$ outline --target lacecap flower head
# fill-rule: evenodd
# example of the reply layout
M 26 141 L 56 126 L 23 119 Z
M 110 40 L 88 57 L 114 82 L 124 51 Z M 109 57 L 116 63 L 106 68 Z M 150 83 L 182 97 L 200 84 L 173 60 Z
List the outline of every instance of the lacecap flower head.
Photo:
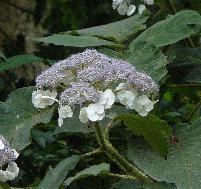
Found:
M 0 135 L 0 178 L 0 182 L 6 182 L 6 181 L 15 179 L 18 175 L 19 171 L 19 169 L 16 164 L 15 161 L 17 158 L 19 154 L 18 153 L 16 150 L 11 148 L 10 144 L 6 141 L 2 135 Z M 7 166 L 6 170 L 1 169 L 4 166 L 6 166 L 7 164 Z
M 35 107 L 40 108 L 45 108 L 51 105 L 55 102 L 59 102 L 58 114 L 59 112 L 59 117 L 58 121 L 60 127 L 63 123 L 63 119 L 73 116 L 73 108 L 80 108 L 80 113 L 79 118 L 81 122 L 85 123 L 89 121 L 98 121 L 103 119 L 107 113 L 107 109 L 110 109 L 115 102 L 119 102 L 128 109 L 133 109 L 142 116 L 146 116 L 153 108 L 155 102 L 151 101 L 148 97 L 149 95 L 158 91 L 158 86 L 148 75 L 138 71 L 134 66 L 125 61 L 109 57 L 94 50 L 87 49 L 86 51 L 73 55 L 68 58 L 57 63 L 40 74 L 36 79 L 36 83 L 37 91 L 34 91 L 32 97 L 32 101 Z

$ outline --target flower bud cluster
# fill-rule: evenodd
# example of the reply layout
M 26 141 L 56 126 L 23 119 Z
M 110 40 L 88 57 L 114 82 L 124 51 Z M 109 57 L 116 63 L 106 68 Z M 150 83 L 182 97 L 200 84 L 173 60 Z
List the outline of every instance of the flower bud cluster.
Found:
M 148 98 L 149 95 L 158 91 L 158 87 L 152 79 L 152 78 L 147 75 L 136 70 L 134 66 L 122 60 L 111 58 L 94 50 L 89 50 L 89 49 L 81 53 L 73 55 L 66 59 L 57 63 L 39 75 L 36 80 L 37 91 L 34 91 L 32 95 L 32 103 L 37 108 L 45 108 L 52 105 L 55 101 L 59 103 L 58 113 L 59 113 L 58 125 L 61 126 L 63 123 L 63 119 L 73 116 L 73 108 L 78 106 L 80 109 L 80 113 L 79 118 L 81 122 L 85 123 L 89 121 L 97 121 L 101 120 L 106 116 L 107 112 L 106 110 L 111 108 L 114 103 L 118 102 L 125 106 L 128 109 L 134 109 L 140 116 L 146 116 L 153 108 L 155 103 Z M 54 74 L 59 73 L 58 76 Z
M 152 5 L 154 4 L 154 0 L 144 0 L 144 4 L 139 4 L 138 8 L 135 7 L 137 6 L 133 4 L 132 5 L 131 0 L 112 0 L 112 5 L 113 9 L 117 9 L 117 12 L 121 15 L 125 15 L 130 16 L 135 13 L 136 9 L 138 9 L 138 13 L 141 14 L 146 10 L 146 6 L 144 5 Z
M 18 153 L 16 150 L 11 148 L 9 144 L 4 138 L 1 134 L 0 136 L 0 168 L 1 168 L 6 165 L 8 165 L 6 169 L 7 170 L 4 170 L 0 169 L 0 181 L 2 182 L 6 182 L 6 181 L 15 179 L 18 175 L 19 171 L 19 168 L 18 168 L 16 163 L 14 162 L 17 158 L 19 154 Z

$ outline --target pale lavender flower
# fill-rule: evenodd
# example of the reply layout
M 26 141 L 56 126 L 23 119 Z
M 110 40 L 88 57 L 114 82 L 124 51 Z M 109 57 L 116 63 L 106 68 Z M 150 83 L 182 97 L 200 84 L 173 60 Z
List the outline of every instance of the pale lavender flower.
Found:
M 72 74 L 69 72 L 68 71 L 66 72 L 63 70 L 62 70 L 55 66 L 53 66 L 48 69 L 40 74 L 36 79 L 36 85 L 38 88 L 47 87 L 54 88 L 59 85 L 59 84 L 64 83 L 69 80 L 71 81 L 72 79 Z
M 0 167 L 1 167 L 7 164 L 8 163 L 14 162 L 17 158 L 15 153 L 16 151 L 10 147 L 10 144 L 6 141 L 2 135 L 0 135 L 0 141 L 1 145 L 0 154 Z
M 91 50 L 87 49 L 86 51 L 73 55 L 68 58 L 58 62 L 40 74 L 36 79 L 36 85 L 38 88 L 47 87 L 55 88 L 56 87 L 60 84 L 63 83 L 67 83 L 72 82 L 73 78 L 73 76 L 72 72 L 76 72 L 78 70 L 99 60 L 103 60 L 107 58 L 107 56 L 103 54 L 99 53 L 95 50 Z
M 111 84 L 117 83 L 128 83 L 134 88 L 140 92 L 145 93 L 151 93 L 157 91 L 158 87 L 152 79 L 152 78 L 147 75 L 136 70 L 134 66 L 125 61 L 109 57 L 105 55 L 94 50 L 89 50 L 73 55 L 66 59 L 55 64 L 51 67 L 38 76 L 36 80 L 36 85 L 38 88 L 43 87 L 47 87 L 54 88 L 63 83 L 67 86 L 73 82 L 72 86 L 66 90 L 64 94 L 73 94 L 78 89 L 74 89 L 79 86 L 74 84 L 77 83 L 85 83 L 85 90 L 88 91 L 90 87 L 88 85 L 95 87 L 97 90 L 101 90 Z M 62 94 L 61 99 L 64 99 L 64 95 Z M 79 89 L 83 90 L 83 85 L 81 89 L 80 86 Z M 78 94 L 74 97 L 78 98 Z M 96 90 L 93 87 L 92 91 Z M 72 96 L 68 98 L 75 98 Z M 69 102 L 74 101 L 70 99 Z M 63 100 L 66 102 L 68 100 Z
M 95 102 L 99 99 L 100 95 L 100 91 L 99 93 L 95 88 L 91 86 L 87 83 L 81 82 L 74 83 L 76 82 L 72 83 L 71 82 L 71 86 L 67 88 L 63 93 L 62 91 L 60 98 L 60 102 L 63 104 L 67 104 L 72 106 L 78 104 L 76 105 L 81 105 L 87 102 Z

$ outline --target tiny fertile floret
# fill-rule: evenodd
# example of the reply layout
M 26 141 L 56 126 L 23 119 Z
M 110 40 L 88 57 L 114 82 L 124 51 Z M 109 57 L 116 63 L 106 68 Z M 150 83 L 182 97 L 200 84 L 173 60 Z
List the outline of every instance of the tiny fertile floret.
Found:
M 108 118 L 107 110 L 112 108 L 113 104 L 116 102 L 120 103 L 128 109 L 134 109 L 140 116 L 146 116 L 153 108 L 156 101 L 152 101 L 147 97 L 158 91 L 158 87 L 151 77 L 144 73 L 140 72 L 131 64 L 123 60 L 108 57 L 108 56 L 93 50 L 88 49 L 81 53 L 75 54 L 66 59 L 55 64 L 40 74 L 36 79 L 36 83 L 37 91 L 34 91 L 32 95 L 32 102 L 36 108 L 45 108 L 51 105 L 56 101 L 59 105 L 58 111 L 59 115 L 58 123 L 60 127 L 63 123 L 63 118 L 73 117 L 73 109 L 80 108 L 80 113 L 79 118 L 81 122 L 85 123 L 89 121 L 97 121 L 102 120 L 106 115 Z

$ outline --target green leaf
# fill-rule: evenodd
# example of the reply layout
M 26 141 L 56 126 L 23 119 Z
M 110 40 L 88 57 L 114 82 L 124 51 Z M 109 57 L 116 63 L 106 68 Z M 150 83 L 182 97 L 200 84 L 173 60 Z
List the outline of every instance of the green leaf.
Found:
M 52 136 L 52 132 L 43 132 L 37 129 L 32 129 L 32 137 L 33 139 L 40 147 L 45 148 L 46 146 L 46 144 L 50 144 L 54 142 L 55 142 L 55 138 Z
M 125 115 L 119 116 L 115 119 L 118 119 L 123 120 L 124 124 L 133 131 L 133 133 L 137 135 L 138 136 L 143 136 L 147 142 L 151 145 L 153 149 L 159 152 L 162 156 L 166 157 L 167 153 L 167 144 L 171 134 L 172 134 L 172 130 L 170 126 L 163 120 L 155 116 L 151 115 L 146 117 L 142 117 L 137 115 L 132 114 L 129 114 Z
M 136 181 L 126 180 L 122 180 L 118 182 L 113 185 L 112 189 L 176 189 L 176 186 L 174 184 L 170 184 L 163 182 L 146 183 L 141 183 Z
M 31 55 L 22 55 L 14 56 L 10 58 L 7 58 L 6 61 L 0 64 L 0 72 L 1 72 L 14 68 L 18 67 L 22 65 L 32 64 L 33 63 L 45 61 L 41 58 L 36 56 L 29 54 Z
M 76 155 L 74 155 L 69 158 L 67 158 L 62 161 L 58 164 L 57 165 L 54 169 L 50 170 L 42 181 L 37 188 L 38 189 L 58 189 L 63 182 L 66 177 L 69 173 L 69 172 L 75 168 L 80 159 L 80 156 Z
M 110 169 L 110 165 L 105 163 L 102 163 L 98 165 L 94 165 L 78 173 L 73 177 L 70 177 L 65 180 L 64 184 L 65 186 L 69 186 L 72 182 L 77 180 L 83 178 L 91 176 L 95 176 L 106 173 L 107 171 L 108 173 Z
M 148 18 L 149 17 L 145 17 L 138 15 L 136 15 L 129 18 L 116 22 L 104 25 L 89 28 L 73 31 L 69 31 L 65 33 L 55 34 L 47 37 L 37 38 L 32 39 L 38 42 L 51 43 L 55 45 L 67 46 L 78 47 L 86 47 L 105 46 L 109 46 L 122 48 L 124 46 L 120 44 L 119 43 L 124 41 L 139 31 L 144 29 L 147 27 L 146 26 L 142 24 L 145 23 Z
M 130 180 L 122 180 L 114 184 L 113 185 L 111 189 L 143 189 L 143 188 L 139 182 Z
M 103 38 L 113 39 L 116 41 L 121 42 L 126 40 L 131 36 L 141 30 L 145 29 L 146 27 L 146 26 L 142 24 L 145 23 L 147 21 L 148 17 L 145 17 L 137 14 L 133 16 L 123 20 L 104 25 L 94 27 L 78 30 L 75 31 L 76 33 L 80 35 L 90 36 L 105 37 Z M 70 31 L 66 33 L 69 34 L 73 32 L 74 31 Z
M 38 111 L 37 109 L 33 107 L 33 105 L 31 101 L 32 97 L 32 91 L 35 89 L 32 87 L 28 87 L 26 88 L 22 88 L 12 92 L 9 96 L 6 102 L 0 102 L 0 132 L 7 140 L 11 142 L 12 146 L 13 147 L 18 150 L 22 150 L 23 149 L 28 145 L 30 144 L 30 131 L 32 127 L 40 123 L 46 123 L 50 121 L 54 110 L 54 108 L 46 108 L 48 109 Z
M 175 49 L 174 52 L 169 56 L 173 57 L 170 64 L 168 66 L 171 76 L 172 75 L 176 82 L 187 83 L 201 83 L 201 76 L 200 78 L 201 72 L 201 48 L 178 48 L 180 49 Z
M 124 59 L 132 64 L 139 70 L 149 75 L 154 80 L 157 82 L 161 81 L 161 80 L 167 73 L 166 65 L 168 62 L 165 55 L 159 51 L 156 47 L 145 42 L 139 42 L 135 43 L 131 43 L 128 50 L 126 51 L 124 55 Z
M 158 22 L 149 28 L 136 38 L 137 39 L 131 43 L 135 43 L 139 41 L 145 41 L 150 43 L 156 46 L 156 47 L 160 47 L 175 43 L 176 42 L 186 38 L 193 34 L 195 34 L 199 32 L 201 28 L 201 17 L 199 13 L 195 11 L 189 10 L 185 10 L 178 12 L 174 15 L 168 16 L 169 17 L 165 20 Z
M 150 184 L 151 183 L 147 184 L 146 183 L 144 184 L 143 185 L 143 189 L 177 189 L 177 187 L 173 184 L 171 184 L 163 182 L 157 182 Z
M 65 34 L 56 34 L 46 37 L 38 38 L 34 38 L 35 41 L 38 42 L 50 43 L 56 45 L 64 46 L 79 47 L 85 47 L 106 46 L 123 47 L 122 45 L 118 44 L 115 43 L 107 40 L 101 39 L 97 38 L 99 37 L 89 36 L 76 36 Z
M 132 142 L 134 141 L 129 142 L 128 151 L 128 158 L 134 162 L 139 168 L 143 170 L 143 172 L 150 176 L 154 179 L 158 181 L 165 181 L 171 183 L 175 183 L 178 189 L 200 189 L 201 181 L 200 176 L 201 178 L 201 166 L 200 162 L 201 152 L 201 120 L 200 120 L 190 125 L 186 124 L 181 124 L 176 126 L 175 135 L 177 139 L 176 142 L 172 143 L 169 149 L 169 154 L 168 152 L 167 160 L 161 157 L 149 148 L 142 144 Z

